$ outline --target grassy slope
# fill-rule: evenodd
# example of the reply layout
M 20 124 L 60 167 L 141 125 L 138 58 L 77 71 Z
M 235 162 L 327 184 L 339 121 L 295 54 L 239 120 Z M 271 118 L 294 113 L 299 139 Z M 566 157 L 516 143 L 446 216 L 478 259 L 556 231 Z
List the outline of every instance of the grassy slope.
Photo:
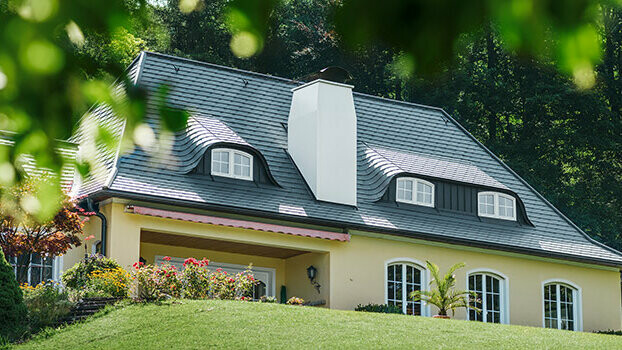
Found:
M 178 349 L 221 348 L 458 348 L 478 349 L 571 348 L 622 349 L 622 337 L 526 327 L 484 324 L 473 322 L 345 311 L 337 311 L 318 308 L 225 301 L 192 301 L 184 300 L 162 304 L 132 305 L 116 309 L 82 323 L 51 332 L 47 337 L 41 335 L 16 349 L 155 349 L 174 348 Z

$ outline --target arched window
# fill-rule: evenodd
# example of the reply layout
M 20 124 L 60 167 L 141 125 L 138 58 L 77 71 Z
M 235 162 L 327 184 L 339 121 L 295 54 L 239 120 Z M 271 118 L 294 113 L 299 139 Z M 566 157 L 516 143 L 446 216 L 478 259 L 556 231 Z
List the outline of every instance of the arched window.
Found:
M 432 207 L 434 207 L 434 184 L 430 182 L 416 178 L 402 177 L 397 179 L 396 184 L 397 188 L 396 193 L 396 201 L 401 202 Z
M 422 290 L 425 286 L 425 270 L 412 262 L 404 261 L 390 262 L 386 264 L 386 303 L 390 305 L 394 305 L 401 308 L 404 314 L 413 315 L 425 315 L 421 301 L 413 301 L 410 297 L 410 293 L 417 290 Z
M 468 309 L 468 320 L 492 323 L 509 323 L 507 307 L 508 307 L 507 292 L 507 278 L 500 275 L 502 274 L 485 271 L 472 271 L 467 274 L 468 278 L 467 282 L 469 291 L 477 294 L 477 299 L 469 297 L 469 304 L 482 311 Z
M 543 287 L 544 309 L 544 327 L 568 330 L 581 330 L 580 297 L 580 290 L 566 282 L 555 281 L 545 282 Z
M 211 175 L 222 176 L 253 181 L 253 156 L 245 152 L 233 149 L 217 148 L 211 151 L 212 160 L 211 163 Z
M 497 192 L 480 192 L 478 195 L 478 216 L 509 220 L 516 220 L 516 200 L 513 196 Z

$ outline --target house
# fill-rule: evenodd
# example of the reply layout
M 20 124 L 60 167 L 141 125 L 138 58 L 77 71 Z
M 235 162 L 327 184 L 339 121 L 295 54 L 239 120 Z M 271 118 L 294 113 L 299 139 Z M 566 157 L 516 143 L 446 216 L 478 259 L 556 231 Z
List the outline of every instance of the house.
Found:
M 301 82 L 144 51 L 127 70 L 132 81 L 149 92 L 147 123 L 169 148 L 152 154 L 139 147 L 128 153 L 102 152 L 98 155 L 107 167 L 79 185 L 78 193 L 88 197 L 84 205 L 101 217 L 90 221 L 86 230 L 98 238 L 88 243 L 87 250 L 99 251 L 130 268 L 134 262 L 160 263 L 165 255 L 178 265 L 187 257 L 210 258 L 212 267 L 235 272 L 252 263 L 255 275 L 261 282 L 254 294 L 281 298 L 295 296 L 335 309 L 354 309 L 358 304 L 385 303 L 400 306 L 406 314 L 429 316 L 436 312 L 432 307 L 406 298 L 410 291 L 428 288 L 430 277 L 424 262 L 430 259 L 444 269 L 460 261 L 468 266 L 457 274 L 457 287 L 480 293 L 482 313 L 459 311 L 455 318 L 585 331 L 618 329 L 622 327 L 620 281 L 622 254 L 591 239 L 498 158 L 441 109 L 357 93 L 339 77 L 341 72 L 334 68 L 318 73 L 313 81 Z M 190 114 L 186 130 L 171 134 L 159 133 L 157 110 L 161 96 L 154 93 L 163 82 L 173 87 L 165 102 L 171 108 L 186 109 Z M 114 116 L 106 106 L 97 106 L 90 112 L 120 137 L 124 132 L 123 116 Z M 61 265 L 68 269 L 84 254 L 83 246 L 64 256 Z M 82 135 L 79 131 L 73 141 L 79 142 Z

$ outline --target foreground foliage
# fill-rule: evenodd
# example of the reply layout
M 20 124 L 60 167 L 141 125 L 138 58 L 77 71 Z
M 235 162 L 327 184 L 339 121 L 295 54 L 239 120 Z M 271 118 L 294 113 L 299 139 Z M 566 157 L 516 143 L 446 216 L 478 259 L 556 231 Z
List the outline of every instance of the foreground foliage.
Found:
M 50 258 L 65 254 L 70 248 L 80 246 L 85 219 L 81 214 L 85 210 L 76 208 L 76 202 L 63 193 L 60 202 L 60 209 L 56 206 L 47 206 L 48 209 L 43 209 L 39 198 L 44 192 L 54 191 L 58 185 L 53 176 L 43 174 L 30 176 L 18 185 L 9 187 L 0 185 L 0 245 L 6 256 L 21 257 L 17 272 L 18 281 L 27 282 L 28 271 L 32 255 L 37 254 L 43 257 Z M 38 214 L 52 210 L 48 215 L 43 218 Z
M 4 253 L 0 247 L 0 346 L 3 338 L 11 340 L 21 337 L 25 331 L 26 327 L 25 323 L 27 312 L 26 308 L 23 302 L 23 295 L 15 278 L 13 269 L 5 258 Z
M 46 327 L 52 326 L 65 316 L 69 314 L 73 305 L 69 300 L 67 291 L 62 289 L 59 284 L 52 282 L 43 282 L 36 286 L 22 285 L 21 289 L 24 293 L 24 302 L 28 310 L 28 322 L 30 326 L 30 332 L 34 333 Z
M 485 349 L 614 349 L 622 347 L 622 337 L 596 334 L 453 320 L 442 320 L 402 315 L 330 310 L 321 308 L 293 306 L 277 304 L 207 300 L 175 300 L 158 304 L 137 304 L 114 310 L 106 314 L 34 339 L 16 349 L 150 349 L 173 348 L 177 349 L 222 348 L 226 349 L 261 348 L 305 349 L 312 348 L 393 348 L 426 349 L 449 348 Z
M 62 279 L 63 283 L 70 291 L 72 295 L 72 299 L 78 299 L 84 297 L 125 297 L 129 288 L 129 277 L 127 274 L 115 260 L 103 256 L 99 254 L 91 254 L 80 261 L 63 273 Z

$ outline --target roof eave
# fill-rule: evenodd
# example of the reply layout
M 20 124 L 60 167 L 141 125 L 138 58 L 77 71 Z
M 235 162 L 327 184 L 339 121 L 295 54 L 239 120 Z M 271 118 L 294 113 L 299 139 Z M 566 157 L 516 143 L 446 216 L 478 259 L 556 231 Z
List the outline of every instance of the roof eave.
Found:
M 118 198 L 143 201 L 161 204 L 198 209 L 217 211 L 233 214 L 238 214 L 285 221 L 339 228 L 345 230 L 351 229 L 370 232 L 431 241 L 477 248 L 481 248 L 522 254 L 546 258 L 563 260 L 617 268 L 622 270 L 622 263 L 605 259 L 597 259 L 552 252 L 547 252 L 501 244 L 442 236 L 419 232 L 356 224 L 338 221 L 296 216 L 238 207 L 193 202 L 165 197 L 128 192 L 104 188 L 88 195 L 95 200 L 101 200 L 109 198 Z

